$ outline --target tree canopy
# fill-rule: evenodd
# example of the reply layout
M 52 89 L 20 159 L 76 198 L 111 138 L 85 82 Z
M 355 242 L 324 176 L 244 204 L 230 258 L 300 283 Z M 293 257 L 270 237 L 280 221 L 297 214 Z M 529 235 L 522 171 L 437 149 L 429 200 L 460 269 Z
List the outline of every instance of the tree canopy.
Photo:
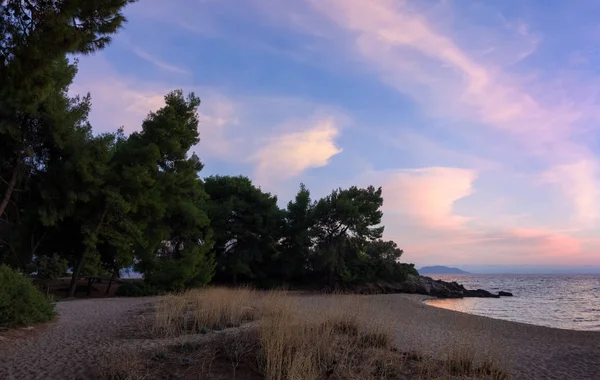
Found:
M 0 262 L 22 271 L 34 271 L 44 281 L 52 280 L 68 271 L 72 278 L 69 295 L 74 295 L 79 277 L 88 278 L 88 292 L 97 277 L 118 278 L 122 270 L 133 268 L 142 274 L 149 289 L 176 291 L 213 282 L 233 284 L 248 283 L 258 286 L 346 287 L 368 282 L 400 280 L 415 267 L 398 263 L 402 252 L 393 241 L 382 241 L 382 189 L 373 187 L 337 189 L 315 201 L 304 184 L 294 198 L 281 210 L 277 196 L 264 191 L 247 177 L 214 175 L 203 179 L 200 175 L 204 166 L 199 158 L 198 97 L 176 90 L 166 95 L 164 107 L 148 114 L 138 130 L 128 135 L 120 128 L 111 133 L 95 134 L 88 119 L 92 104 L 92 95 L 69 96 L 69 87 L 77 73 L 76 55 L 91 53 L 103 49 L 125 21 L 122 9 L 134 0 L 5 0 L 0 2 L 0 170 Z

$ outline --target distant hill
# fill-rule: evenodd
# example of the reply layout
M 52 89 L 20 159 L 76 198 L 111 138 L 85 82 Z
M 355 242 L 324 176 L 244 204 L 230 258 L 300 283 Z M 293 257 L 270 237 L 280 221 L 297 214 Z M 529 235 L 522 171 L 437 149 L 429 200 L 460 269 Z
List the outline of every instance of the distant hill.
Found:
M 426 266 L 421 268 L 417 271 L 421 274 L 468 274 L 469 272 L 461 270 L 462 269 L 452 267 L 440 266 Z

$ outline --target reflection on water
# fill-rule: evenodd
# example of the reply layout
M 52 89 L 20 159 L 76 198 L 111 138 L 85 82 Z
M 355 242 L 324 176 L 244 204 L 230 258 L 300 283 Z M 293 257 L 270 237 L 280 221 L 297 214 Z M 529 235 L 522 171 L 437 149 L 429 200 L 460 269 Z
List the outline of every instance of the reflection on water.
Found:
M 487 298 L 441 299 L 426 301 L 430 305 L 447 309 L 496 318 L 545 326 L 569 329 L 595 331 L 600 331 L 600 275 L 431 275 L 432 278 L 462 283 L 466 288 L 476 289 L 481 288 L 496 292 L 503 290 L 512 292 L 515 297 L 503 297 L 499 299 Z

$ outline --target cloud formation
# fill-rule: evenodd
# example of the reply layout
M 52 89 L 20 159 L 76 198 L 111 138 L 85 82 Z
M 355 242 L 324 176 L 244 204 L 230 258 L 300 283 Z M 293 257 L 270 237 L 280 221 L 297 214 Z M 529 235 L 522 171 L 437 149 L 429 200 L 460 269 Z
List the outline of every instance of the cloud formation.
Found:
M 137 56 L 163 70 L 179 74 L 189 74 L 189 71 L 180 67 L 167 63 L 163 61 L 157 57 L 138 47 L 133 47 L 132 52 Z
M 542 262 L 563 265 L 573 261 L 600 265 L 600 139 L 598 106 L 600 77 L 596 72 L 595 40 L 577 30 L 595 30 L 597 25 L 548 11 L 533 18 L 518 6 L 505 13 L 506 5 L 494 2 L 374 0 L 249 0 L 239 4 L 236 0 L 205 1 L 185 0 L 168 5 L 157 0 L 132 5 L 125 38 L 120 34 L 104 56 L 84 57 L 73 93 L 93 92 L 92 124 L 97 132 L 112 131 L 124 124 L 127 132 L 139 129 L 146 114 L 162 106 L 164 94 L 176 88 L 193 91 L 203 99 L 199 111 L 201 143 L 194 149 L 206 164 L 202 174 L 241 174 L 251 176 L 256 184 L 278 194 L 283 205 L 293 194 L 298 182 L 305 182 L 317 198 L 340 186 L 361 185 L 384 186 L 384 234 L 405 249 L 406 259 L 419 265 L 475 263 L 480 265 Z M 555 42 L 557 32 L 565 46 Z
M 408 3 L 388 0 L 358 1 L 330 0 L 307 0 L 313 8 L 336 23 L 339 28 L 346 31 L 354 52 L 378 70 L 382 81 L 395 87 L 402 92 L 407 92 L 442 115 L 481 124 L 505 133 L 530 154 L 552 166 L 553 180 L 572 204 L 575 211 L 573 218 L 577 220 L 585 219 L 592 223 L 598 220 L 596 200 L 600 183 L 597 171 L 591 169 L 598 167 L 598 159 L 585 146 L 571 138 L 580 122 L 597 115 L 589 111 L 589 103 L 577 104 L 562 101 L 553 103 L 551 96 L 537 94 L 535 83 L 523 84 L 519 77 L 504 71 L 502 67 L 481 63 L 459 45 L 450 35 L 436 29 Z M 527 39 L 529 32 L 525 24 L 518 23 L 516 28 L 521 36 Z M 575 172 L 570 172 L 568 168 L 574 168 Z
M 600 174 L 599 165 L 596 160 L 584 159 L 574 163 L 555 166 L 542 176 L 550 183 L 558 183 L 572 204 L 573 212 L 573 221 L 579 228 L 588 228 L 593 227 L 595 223 L 600 217 Z
M 308 169 L 323 167 L 329 163 L 330 158 L 342 151 L 334 142 L 340 133 L 339 121 L 328 115 L 337 113 L 312 104 L 289 98 L 254 97 L 250 99 L 234 99 L 209 88 L 194 92 L 202 93 L 202 102 L 198 111 L 200 142 L 194 150 L 201 156 L 240 164 L 251 163 L 254 167 L 254 174 L 259 183 L 272 185 L 298 176 Z M 96 132 L 113 132 L 121 125 L 127 134 L 139 130 L 146 116 L 164 105 L 164 96 L 173 89 L 160 82 L 134 80 L 118 74 L 100 54 L 87 62 L 71 89 L 71 94 L 92 93 L 93 107 L 90 119 Z M 275 106 L 289 110 L 270 120 L 263 118 L 262 110 L 272 110 Z M 313 117 L 302 119 L 299 114 L 307 110 L 314 111 Z
M 464 224 L 468 221 L 468 217 L 455 214 L 453 208 L 456 201 L 469 195 L 474 192 L 473 185 L 477 175 L 474 171 L 465 169 L 441 167 L 429 167 L 417 169 L 392 171 L 384 174 L 383 183 L 385 194 L 384 212 L 392 214 L 403 214 L 408 218 L 412 218 L 419 222 L 423 227 L 430 229 L 453 230 L 460 230 L 465 228 Z
M 251 157 L 251 161 L 256 163 L 255 177 L 262 183 L 271 182 L 275 179 L 286 179 L 297 176 L 308 169 L 322 167 L 327 165 L 331 157 L 343 151 L 336 145 L 335 140 L 340 132 L 333 119 L 319 120 L 312 126 L 308 126 L 301 131 L 277 136 L 268 139 L 265 145 L 261 148 Z
M 144 85 L 138 86 L 134 83 L 116 75 L 100 61 L 99 64 L 88 65 L 80 73 L 75 82 L 70 89 L 70 94 L 79 94 L 92 93 L 92 111 L 90 120 L 96 132 L 113 132 L 123 125 L 126 134 L 140 129 L 143 121 L 149 113 L 164 106 L 164 96 L 169 91 L 165 88 L 150 88 Z

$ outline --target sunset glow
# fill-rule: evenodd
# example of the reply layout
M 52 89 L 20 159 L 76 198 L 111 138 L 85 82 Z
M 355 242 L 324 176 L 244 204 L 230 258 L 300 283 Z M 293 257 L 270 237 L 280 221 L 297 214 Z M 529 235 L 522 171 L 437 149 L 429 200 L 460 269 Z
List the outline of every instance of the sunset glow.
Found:
M 590 1 L 575 10 L 566 2 L 547 8 L 544 2 L 407 1 L 399 0 L 182 0 L 175 2 L 146 0 L 133 4 L 126 12 L 129 22 L 105 52 L 80 58 L 79 73 L 71 90 L 74 95 L 91 92 L 93 105 L 90 119 L 95 132 L 113 131 L 123 124 L 126 132 L 137 131 L 148 112 L 162 106 L 164 94 L 177 87 L 200 96 L 200 143 L 195 150 L 205 165 L 201 174 L 246 174 L 265 190 L 278 194 L 281 207 L 293 197 L 302 181 L 310 189 L 315 200 L 336 187 L 383 185 L 385 238 L 396 241 L 405 252 L 403 259 L 419 266 L 440 264 L 482 269 L 489 266 L 570 267 L 600 269 L 600 124 L 597 21 L 598 5 Z

